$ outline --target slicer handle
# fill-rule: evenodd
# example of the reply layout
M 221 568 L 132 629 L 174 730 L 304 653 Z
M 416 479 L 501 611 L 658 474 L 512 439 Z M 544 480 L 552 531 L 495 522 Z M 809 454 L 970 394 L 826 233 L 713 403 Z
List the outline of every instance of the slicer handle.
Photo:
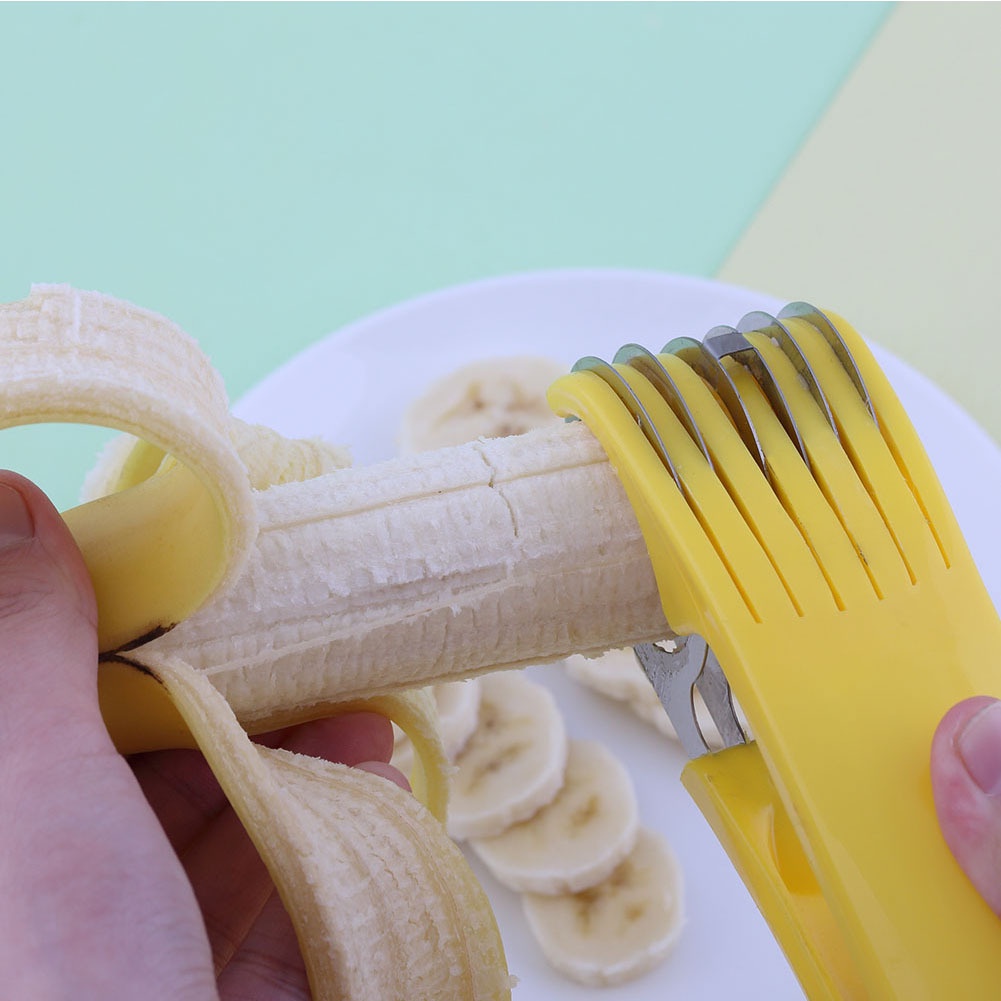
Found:
M 837 924 L 826 903 L 812 869 L 776 791 L 756 743 L 752 742 L 691 760 L 682 773 L 683 784 L 707 820 L 771 929 L 810 1001 L 864 1001 L 866 994 Z

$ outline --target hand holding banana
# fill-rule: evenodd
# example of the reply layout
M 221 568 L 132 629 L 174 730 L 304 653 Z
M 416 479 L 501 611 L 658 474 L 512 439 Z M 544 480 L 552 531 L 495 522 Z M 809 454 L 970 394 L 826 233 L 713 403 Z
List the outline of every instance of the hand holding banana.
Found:
M 0 308 L 1 426 L 48 420 L 96 422 L 126 431 L 87 484 L 93 501 L 66 514 L 98 595 L 98 645 L 93 640 L 93 606 L 75 550 L 51 509 L 22 482 L 14 494 L 29 497 L 27 519 L 0 503 L 0 575 L 11 551 L 34 550 L 42 562 L 32 569 L 29 610 L 49 608 L 45 630 L 4 635 L 5 669 L 0 695 L 10 725 L 0 737 L 6 769 L 0 795 L 14 795 L 6 837 L 7 935 L 0 949 L 4 981 L 19 997 L 58 991 L 54 978 L 81 963 L 95 974 L 95 996 L 150 996 L 151 984 L 171 998 L 213 996 L 216 971 L 233 969 L 232 989 L 245 992 L 237 953 L 210 954 L 187 880 L 97 715 L 90 661 L 100 648 L 100 709 L 120 751 L 199 745 L 216 776 L 213 815 L 228 797 L 254 846 L 242 859 L 263 859 L 294 924 L 305 967 L 290 964 L 289 937 L 273 935 L 283 912 L 274 899 L 258 907 L 265 939 L 283 943 L 273 962 L 310 984 L 314 998 L 502 998 L 510 987 L 499 936 L 482 892 L 444 831 L 445 756 L 430 695 L 412 690 L 430 683 L 661 638 L 667 633 L 642 539 L 618 483 L 586 428 L 556 425 L 515 439 L 481 442 L 360 471 L 343 470 L 344 455 L 318 443 L 290 442 L 232 419 L 218 379 L 192 341 L 165 320 L 123 303 L 61 287 L 38 287 L 25 301 Z M 322 759 L 340 754 L 320 721 L 300 747 L 253 745 L 245 731 L 260 732 L 354 708 L 391 717 L 405 729 L 415 750 L 414 787 L 430 811 L 391 784 Z M 201 840 L 171 797 L 170 773 L 153 753 L 139 782 L 174 818 L 173 848 Z M 82 940 L 50 923 L 52 912 L 77 920 L 93 876 L 102 888 L 119 884 Z M 40 855 L 66 864 L 41 892 L 18 862 Z M 499 871 L 514 872 L 525 856 L 501 841 L 477 845 Z M 182 916 L 152 949 L 121 950 L 130 933 L 163 931 L 164 915 Z M 559 898 L 543 897 L 526 912 L 541 927 L 558 928 L 558 916 L 541 913 Z M 116 944 L 114 973 L 104 972 L 92 942 Z M 38 809 L 33 785 L 72 809 Z M 383 758 L 389 745 L 371 730 L 361 743 Z M 24 592 L 9 592 L 0 613 L 25 605 Z M 648 839 L 637 837 L 635 857 L 650 867 Z M 255 932 L 217 929 L 221 943 Z M 271 884 L 226 878 L 239 891 Z M 40 913 L 53 940 L 33 935 Z M 255 911 L 243 900 L 233 913 Z
M 0 993 L 9 998 L 77 997 L 198 999 L 267 996 L 277 1001 L 302 997 L 308 988 L 295 936 L 266 869 L 203 761 L 188 751 L 167 751 L 134 759 L 131 768 L 113 748 L 100 715 L 96 695 L 97 651 L 93 594 L 77 548 L 58 515 L 37 489 L 13 474 L 0 477 L 0 693 L 5 721 L 0 736 L 3 779 L 0 783 L 0 878 L 4 890 L 0 904 Z M 384 773 L 391 743 L 388 723 L 377 716 L 360 714 L 310 724 L 274 735 L 270 743 L 350 764 L 379 759 L 361 767 Z
M 115 426 L 133 437 L 110 454 L 90 483 L 95 499 L 64 515 L 85 557 L 97 598 L 101 710 L 123 752 L 198 744 L 266 864 L 294 922 L 315 998 L 507 998 L 510 985 L 496 924 L 481 889 L 442 826 L 445 804 L 444 757 L 429 696 L 407 691 L 431 682 L 664 636 L 666 630 L 645 548 L 624 496 L 599 447 L 583 428 L 564 427 L 387 463 L 377 469 L 327 471 L 337 458 L 234 422 L 217 375 L 191 340 L 164 319 L 111 298 L 41 285 L 25 300 L 0 308 L 0 369 L 5 375 L 0 427 L 49 419 Z M 354 708 L 390 715 L 409 735 L 417 752 L 413 788 L 429 809 L 388 783 L 325 762 L 251 744 L 247 735 Z

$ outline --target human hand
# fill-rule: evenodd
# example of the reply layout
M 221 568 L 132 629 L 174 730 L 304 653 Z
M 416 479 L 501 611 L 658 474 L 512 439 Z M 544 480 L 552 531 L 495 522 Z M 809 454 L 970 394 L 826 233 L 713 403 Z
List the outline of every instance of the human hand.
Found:
M 157 752 L 126 760 L 116 753 L 101 719 L 96 692 L 97 652 L 94 598 L 87 573 L 72 537 L 44 494 L 21 477 L 0 472 L 0 980 L 5 998 L 161 998 L 177 1001 L 236 998 L 284 1001 L 309 998 L 306 976 L 292 927 L 265 867 L 200 754 L 185 750 Z M 361 713 L 291 728 L 269 736 L 264 742 L 362 767 L 405 785 L 403 777 L 387 764 L 394 744 L 390 724 L 379 716 Z
M 987 697 L 975 697 L 961 702 L 947 713 L 936 730 L 931 750 L 931 771 L 934 797 L 940 825 L 947 844 L 961 867 L 988 905 L 1001 917 L 1001 701 Z

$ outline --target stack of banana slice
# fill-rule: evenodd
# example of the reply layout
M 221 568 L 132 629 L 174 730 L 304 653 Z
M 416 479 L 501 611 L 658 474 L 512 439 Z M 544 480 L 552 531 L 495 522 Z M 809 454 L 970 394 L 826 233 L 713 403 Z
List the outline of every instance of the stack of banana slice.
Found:
M 682 873 L 673 852 L 661 836 L 641 826 L 633 782 L 626 768 L 603 743 L 570 739 L 562 714 L 549 690 L 518 671 L 433 687 L 455 771 L 452 776 L 447 828 L 454 839 L 465 842 L 501 885 L 522 895 L 523 911 L 533 934 L 548 962 L 571 980 L 590 986 L 615 986 L 649 971 L 669 954 L 681 931 L 684 913 Z M 561 367 L 543 357 L 502 357 L 459 368 L 430 386 L 406 412 L 400 438 L 402 447 L 414 451 L 464 443 L 470 434 L 484 438 L 501 437 L 553 423 L 544 392 Z M 589 659 L 576 655 L 566 661 L 568 672 L 602 692 L 627 701 L 648 720 L 667 716 L 629 648 Z M 406 742 L 393 759 L 402 768 L 410 760 Z
M 549 690 L 519 673 L 493 675 L 482 679 L 481 722 L 456 762 L 449 819 L 449 832 L 466 842 L 500 884 L 522 895 L 523 911 L 537 943 L 551 966 L 571 979 L 588 986 L 615 986 L 649 971 L 670 953 L 682 929 L 684 911 L 682 874 L 674 854 L 660 836 L 641 826 L 633 781 L 622 763 L 600 742 L 571 739 Z

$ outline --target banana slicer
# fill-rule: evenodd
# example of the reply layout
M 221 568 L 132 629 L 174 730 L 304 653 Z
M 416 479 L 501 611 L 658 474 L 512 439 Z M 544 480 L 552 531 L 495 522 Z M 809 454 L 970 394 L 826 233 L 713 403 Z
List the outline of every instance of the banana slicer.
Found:
M 715 327 L 701 341 L 679 337 L 656 354 L 634 344 L 623 347 L 611 363 L 586 357 L 550 388 L 549 400 L 558 414 L 583 420 L 599 439 L 624 485 L 650 553 L 665 616 L 678 635 L 676 642 L 639 647 L 636 654 L 666 708 L 690 759 L 681 776 L 754 898 L 810 999 L 982 1000 L 1001 996 L 1001 923 L 972 888 L 948 851 L 936 821 L 929 770 L 930 738 L 946 710 L 965 696 L 1001 693 L 1001 623 L 922 445 L 889 382 L 859 335 L 842 318 L 796 302 L 777 314 L 751 313 L 735 327 Z M 693 713 L 693 690 L 699 690 L 723 739 L 723 749 L 711 754 Z M 734 710 L 734 697 L 748 722 L 746 734 Z

